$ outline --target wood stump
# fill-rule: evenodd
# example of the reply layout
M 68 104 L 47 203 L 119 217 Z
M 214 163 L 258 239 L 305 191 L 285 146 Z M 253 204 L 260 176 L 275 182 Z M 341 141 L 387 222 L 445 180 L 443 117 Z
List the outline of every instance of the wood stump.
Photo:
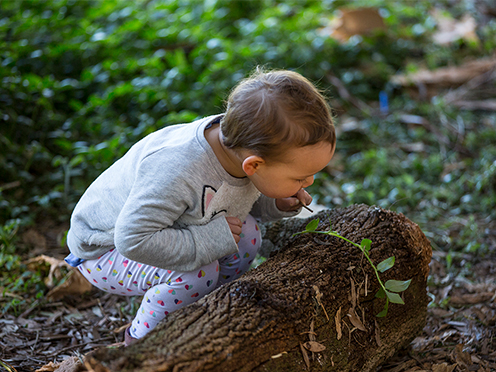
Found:
M 172 314 L 145 338 L 130 347 L 118 349 L 101 349 L 87 357 L 87 364 L 96 371 L 214 371 L 218 372 L 251 371 L 372 371 L 420 333 L 425 325 L 427 304 L 426 285 L 431 255 L 431 245 L 418 226 L 401 214 L 365 205 L 356 205 L 344 209 L 326 210 L 319 213 L 320 222 L 318 230 L 328 230 L 330 220 L 333 230 L 357 244 L 364 238 L 372 239 L 371 258 L 376 265 L 394 254 L 396 262 L 392 269 L 380 274 L 381 279 L 412 280 L 410 287 L 402 295 L 405 305 L 390 304 L 388 315 L 384 318 L 375 317 L 383 308 L 385 299 L 374 298 L 379 286 L 374 272 L 360 250 L 339 238 L 315 234 L 304 234 L 292 237 L 293 233 L 304 230 L 307 223 L 314 218 L 304 219 L 293 218 L 266 225 L 264 250 L 271 256 L 267 261 L 235 281 L 221 287 L 193 304 Z M 356 327 L 356 318 L 364 327 Z M 338 341 L 339 327 L 342 335 Z

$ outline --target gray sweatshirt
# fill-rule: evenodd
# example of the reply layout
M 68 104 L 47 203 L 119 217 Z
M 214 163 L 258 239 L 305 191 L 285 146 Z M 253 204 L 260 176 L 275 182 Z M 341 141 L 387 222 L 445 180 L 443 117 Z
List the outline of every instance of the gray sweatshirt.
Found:
M 208 125 L 219 120 L 220 116 L 203 118 L 192 123 L 169 126 L 150 134 L 136 144 L 121 158 L 99 176 L 88 188 L 74 209 L 67 238 L 67 243 L 72 254 L 83 259 L 95 259 L 115 247 L 123 256 L 141 263 L 172 270 L 191 271 L 229 254 L 237 253 L 237 247 L 225 217 L 236 216 L 243 221 L 249 213 L 263 221 L 293 216 L 299 212 L 283 212 L 277 209 L 275 200 L 261 195 L 248 178 L 235 178 L 224 170 L 204 136 L 204 131 Z

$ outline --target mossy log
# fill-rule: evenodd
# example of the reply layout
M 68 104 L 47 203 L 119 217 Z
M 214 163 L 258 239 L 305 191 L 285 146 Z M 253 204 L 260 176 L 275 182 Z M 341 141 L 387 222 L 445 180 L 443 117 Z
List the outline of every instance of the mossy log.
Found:
M 413 279 L 410 286 L 402 295 L 405 305 L 390 304 L 387 316 L 381 319 L 375 316 L 383 309 L 385 300 L 375 297 L 379 284 L 371 267 L 359 249 L 341 239 L 325 235 L 305 234 L 292 237 L 293 233 L 302 231 L 311 219 L 288 219 L 266 226 L 265 236 L 266 240 L 265 253 L 272 251 L 269 259 L 237 280 L 221 287 L 197 302 L 172 314 L 145 338 L 128 348 L 114 349 L 101 349 L 87 357 L 86 366 L 96 371 L 214 371 L 218 372 L 255 371 L 373 371 L 421 332 L 425 324 L 427 303 L 426 287 L 431 251 L 430 243 L 417 225 L 402 215 L 375 207 L 356 205 L 344 209 L 326 210 L 319 213 L 320 223 L 318 230 L 327 230 L 331 220 L 333 230 L 350 240 L 359 243 L 365 238 L 371 239 L 373 245 L 369 255 L 375 264 L 393 255 L 397 260 L 392 268 L 380 275 L 384 283 L 387 279 L 404 280 Z

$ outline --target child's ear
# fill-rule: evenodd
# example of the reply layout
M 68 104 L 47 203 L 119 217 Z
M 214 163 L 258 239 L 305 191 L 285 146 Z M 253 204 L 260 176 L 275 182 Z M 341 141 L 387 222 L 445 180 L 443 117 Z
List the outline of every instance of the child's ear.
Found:
M 242 163 L 242 167 L 243 171 L 248 175 L 246 176 L 251 176 L 257 172 L 258 170 L 265 162 L 261 157 L 254 155 L 249 155 L 251 156 L 246 157 Z

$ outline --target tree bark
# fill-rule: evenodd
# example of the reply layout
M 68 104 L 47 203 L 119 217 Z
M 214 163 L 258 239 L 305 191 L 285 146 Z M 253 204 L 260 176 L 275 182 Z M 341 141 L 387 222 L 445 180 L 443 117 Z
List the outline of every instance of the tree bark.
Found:
M 387 279 L 404 280 L 412 279 L 410 286 L 402 295 L 405 305 L 391 304 L 386 318 L 375 317 L 384 307 L 385 299 L 374 298 L 379 286 L 373 270 L 359 249 L 339 238 L 315 234 L 304 234 L 292 237 L 293 233 L 301 231 L 312 218 L 283 220 L 266 226 L 264 252 L 272 254 L 268 260 L 239 279 L 221 287 L 193 304 L 172 314 L 145 338 L 130 347 L 122 349 L 100 349 L 87 358 L 86 365 L 98 371 L 215 371 L 219 372 L 252 371 L 372 371 L 421 332 L 425 324 L 427 303 L 426 287 L 431 251 L 430 243 L 417 225 L 401 214 L 363 205 L 355 205 L 348 208 L 322 211 L 318 215 L 321 221 L 317 230 L 328 230 L 330 219 L 334 231 L 358 244 L 364 237 L 372 240 L 371 259 L 376 264 L 391 256 L 396 256 L 394 267 L 380 275 L 384 283 Z M 317 351 L 323 344 L 325 351 Z M 340 310 L 341 319 L 335 320 Z M 340 326 L 342 335 L 338 341 Z

